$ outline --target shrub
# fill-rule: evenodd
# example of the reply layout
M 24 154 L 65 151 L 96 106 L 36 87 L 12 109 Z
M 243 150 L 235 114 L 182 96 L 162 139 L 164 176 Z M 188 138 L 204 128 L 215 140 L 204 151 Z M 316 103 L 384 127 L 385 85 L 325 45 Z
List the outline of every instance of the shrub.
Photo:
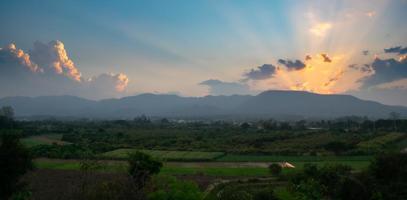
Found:
M 158 174 L 163 164 L 159 161 L 154 159 L 149 155 L 141 152 L 137 152 L 135 153 L 129 154 L 129 161 L 128 159 L 129 165 L 129 173 L 133 179 L 136 186 L 139 189 L 143 188 L 147 182 L 153 174 Z
M 270 173 L 274 176 L 277 176 L 281 174 L 282 168 L 279 164 L 275 163 L 271 163 L 273 164 L 270 164 L 268 168 L 269 168 Z

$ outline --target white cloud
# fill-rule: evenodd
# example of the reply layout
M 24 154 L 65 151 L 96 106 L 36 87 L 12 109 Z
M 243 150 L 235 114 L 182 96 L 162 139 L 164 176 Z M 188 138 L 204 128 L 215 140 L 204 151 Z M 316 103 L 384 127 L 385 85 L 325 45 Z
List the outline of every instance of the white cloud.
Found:
M 16 48 L 16 44 L 10 44 L 3 48 L 0 48 L 0 86 L 1 96 L 6 96 L 25 95 L 29 96 L 50 95 L 75 95 L 88 98 L 96 99 L 121 96 L 125 94 L 129 79 L 124 73 L 104 73 L 87 79 L 82 76 L 78 68 L 70 58 L 61 41 L 52 41 L 47 44 L 39 42 L 35 42 L 33 49 L 27 53 L 20 49 Z

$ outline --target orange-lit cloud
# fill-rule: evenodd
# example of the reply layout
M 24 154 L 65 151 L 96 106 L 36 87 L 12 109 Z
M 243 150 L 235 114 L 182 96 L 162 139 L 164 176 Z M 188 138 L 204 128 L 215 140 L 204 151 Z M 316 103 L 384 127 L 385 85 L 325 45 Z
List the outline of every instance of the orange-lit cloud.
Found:
M 40 65 L 53 69 L 56 73 L 65 75 L 76 81 L 81 82 L 81 74 L 77 67 L 76 67 L 74 63 L 69 57 L 65 49 L 64 45 L 61 41 L 55 40 L 57 41 L 52 41 L 47 44 L 42 43 L 38 41 L 34 43 L 34 49 L 30 53 L 32 56 L 32 60 Z
M 301 90 L 325 94 L 338 93 L 359 89 L 362 85 L 362 79 L 370 76 L 375 72 L 365 68 L 369 66 L 364 66 L 364 68 L 355 67 L 351 67 L 346 63 L 344 55 L 334 55 L 329 58 L 330 62 L 327 62 L 327 58 L 326 54 L 313 55 L 313 59 L 309 59 L 305 61 L 305 67 L 299 70 L 291 70 L 283 66 L 279 66 L 274 74 L 271 78 L 264 80 L 251 80 L 249 83 L 252 89 L 257 90 L 282 89 L 291 90 Z
M 76 95 L 96 99 L 117 96 L 121 96 L 120 94 L 125 93 L 130 79 L 124 73 L 104 73 L 87 79 L 82 77 L 79 70 L 68 56 L 63 43 L 59 41 L 53 41 L 47 44 L 36 42 L 33 49 L 27 53 L 20 49 L 16 48 L 16 44 L 10 44 L 3 48 L 0 48 L 0 90 L 5 93 L 1 95 L 67 95 Z
M 1 50 L 3 51 L 11 56 L 11 59 L 17 59 L 19 63 L 28 68 L 33 72 L 42 72 L 43 70 L 36 64 L 30 61 L 30 55 L 26 53 L 22 50 L 21 49 L 17 49 L 14 43 L 12 43 L 10 44 L 4 48 L 0 48 L 0 52 Z
M 128 76 L 122 73 L 120 73 L 113 76 L 116 78 L 116 85 L 115 87 L 118 92 L 123 92 L 127 86 L 129 81 L 129 78 L 127 77 Z

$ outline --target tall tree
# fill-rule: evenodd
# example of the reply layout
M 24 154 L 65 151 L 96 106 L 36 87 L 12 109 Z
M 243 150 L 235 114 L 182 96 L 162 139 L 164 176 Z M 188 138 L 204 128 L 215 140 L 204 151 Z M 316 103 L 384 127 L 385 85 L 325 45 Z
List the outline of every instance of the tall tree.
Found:
M 33 165 L 32 158 L 28 150 L 24 148 L 20 142 L 18 137 L 14 134 L 1 134 L 0 157 L 0 199 L 8 199 L 15 193 L 23 189 L 24 183 L 23 185 L 20 181 L 21 176 L 25 174 L 29 170 L 33 169 Z

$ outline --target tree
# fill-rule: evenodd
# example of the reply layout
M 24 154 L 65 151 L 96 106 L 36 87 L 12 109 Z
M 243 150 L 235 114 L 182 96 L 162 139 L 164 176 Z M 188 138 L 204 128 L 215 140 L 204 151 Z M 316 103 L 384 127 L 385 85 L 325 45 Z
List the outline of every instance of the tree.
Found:
M 0 157 L 0 199 L 8 199 L 14 194 L 24 189 L 24 184 L 20 181 L 20 177 L 33 168 L 32 158 L 28 150 L 24 148 L 20 142 L 18 137 L 14 134 L 1 134 Z
M 393 119 L 393 125 L 394 131 L 397 131 L 397 125 L 396 123 L 399 118 L 400 118 L 400 114 L 396 112 L 393 112 L 389 113 L 389 116 L 392 121 Z
M 141 152 L 137 152 L 133 154 L 129 154 L 129 173 L 131 176 L 134 182 L 137 189 L 142 189 L 151 177 L 154 174 L 158 174 L 162 166 L 161 162 L 154 159 L 149 155 Z
M 12 128 L 14 124 L 14 111 L 12 107 L 8 106 L 5 106 L 0 108 L 0 128 Z
M 0 115 L 6 117 L 8 119 L 14 119 L 14 111 L 12 107 L 10 106 L 3 106 L 0 111 Z
M 280 175 L 281 171 L 282 171 L 282 167 L 278 164 L 277 163 L 273 163 L 271 164 L 270 164 L 268 168 L 269 168 L 270 173 L 274 176 L 276 176 Z

